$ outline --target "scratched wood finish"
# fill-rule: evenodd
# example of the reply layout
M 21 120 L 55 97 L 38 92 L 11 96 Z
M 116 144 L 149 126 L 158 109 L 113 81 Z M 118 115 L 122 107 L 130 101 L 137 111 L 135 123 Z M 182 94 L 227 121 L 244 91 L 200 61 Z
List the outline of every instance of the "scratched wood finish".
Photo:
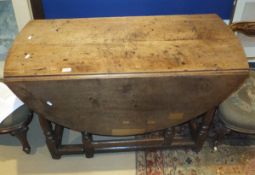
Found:
M 159 75 L 155 77 L 146 77 L 112 78 L 107 79 L 103 78 L 67 80 L 56 80 L 8 82 L 9 87 L 24 101 L 34 110 L 39 112 L 48 119 L 66 127 L 81 131 L 85 130 L 94 134 L 109 135 L 124 135 L 141 134 L 147 132 L 163 129 L 185 122 L 203 113 L 217 105 L 239 86 L 247 75 L 239 72 L 240 73 L 222 75 L 213 73 L 195 74 L 181 74 Z M 52 106 L 48 106 L 47 102 L 51 102 Z
M 109 135 L 128 135 L 141 134 L 166 128 L 183 123 L 215 107 L 240 86 L 248 74 L 248 65 L 240 44 L 230 29 L 215 15 L 192 15 L 190 16 L 165 16 L 143 17 L 102 18 L 55 20 L 38 20 L 30 22 L 19 35 L 9 53 L 6 63 L 4 75 L 4 80 L 13 91 L 36 112 L 50 120 L 66 127 L 80 131 L 86 131 L 94 134 Z M 62 68 L 71 68 L 71 72 L 62 72 Z
M 214 15 L 191 15 L 189 16 L 165 16 L 143 17 L 98 18 L 58 20 L 35 20 L 30 22 L 17 37 L 9 53 L 5 69 L 5 77 L 15 76 L 54 75 L 64 75 L 122 73 L 155 72 L 193 71 L 214 70 L 239 69 L 247 68 L 245 57 L 238 40 L 218 16 Z M 71 68 L 72 72 L 62 72 L 62 68 Z

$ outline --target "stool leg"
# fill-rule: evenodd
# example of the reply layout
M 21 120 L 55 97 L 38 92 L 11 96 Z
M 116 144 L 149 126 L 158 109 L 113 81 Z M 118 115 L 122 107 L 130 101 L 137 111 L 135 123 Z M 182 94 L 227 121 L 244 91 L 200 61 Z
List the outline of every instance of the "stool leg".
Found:
M 30 153 L 31 149 L 30 145 L 29 144 L 27 139 L 27 135 L 28 127 L 24 127 L 11 133 L 12 134 L 18 138 L 21 143 L 23 147 L 23 151 L 28 154 Z

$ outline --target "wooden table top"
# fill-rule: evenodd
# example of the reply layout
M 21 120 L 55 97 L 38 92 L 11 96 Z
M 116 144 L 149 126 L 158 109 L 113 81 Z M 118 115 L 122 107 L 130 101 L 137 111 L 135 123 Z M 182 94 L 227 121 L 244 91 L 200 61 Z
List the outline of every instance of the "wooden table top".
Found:
M 116 74 L 182 72 L 189 71 L 193 72 L 208 71 L 227 71 L 247 69 L 247 62 L 239 41 L 234 34 L 217 15 L 184 15 L 182 16 L 158 16 L 126 17 L 98 18 L 47 20 L 33 20 L 25 27 L 17 37 L 8 55 L 4 73 L 5 77 L 27 77 L 63 75 L 83 75 Z

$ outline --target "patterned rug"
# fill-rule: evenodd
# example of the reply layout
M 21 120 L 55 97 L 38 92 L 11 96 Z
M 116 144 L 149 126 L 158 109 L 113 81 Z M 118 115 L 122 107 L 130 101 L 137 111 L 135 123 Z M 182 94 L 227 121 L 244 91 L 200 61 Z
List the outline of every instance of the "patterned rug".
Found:
M 139 175 L 255 175 L 255 144 L 248 145 L 243 142 L 247 141 L 238 140 L 234 145 L 228 144 L 224 144 L 219 146 L 217 151 L 213 151 L 211 147 L 210 148 L 206 142 L 203 148 L 198 154 L 190 150 L 165 150 L 145 151 L 141 151 L 137 152 L 136 157 L 136 168 L 137 166 L 136 174 Z

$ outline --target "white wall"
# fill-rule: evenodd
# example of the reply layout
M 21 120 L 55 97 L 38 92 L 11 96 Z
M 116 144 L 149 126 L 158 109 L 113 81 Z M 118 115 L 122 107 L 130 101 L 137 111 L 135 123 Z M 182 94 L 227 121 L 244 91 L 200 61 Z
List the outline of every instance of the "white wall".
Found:
M 31 20 L 33 19 L 32 17 L 32 13 L 30 5 L 30 1 L 28 0 L 12 0 L 14 11 L 16 18 L 17 24 L 19 31 Z

